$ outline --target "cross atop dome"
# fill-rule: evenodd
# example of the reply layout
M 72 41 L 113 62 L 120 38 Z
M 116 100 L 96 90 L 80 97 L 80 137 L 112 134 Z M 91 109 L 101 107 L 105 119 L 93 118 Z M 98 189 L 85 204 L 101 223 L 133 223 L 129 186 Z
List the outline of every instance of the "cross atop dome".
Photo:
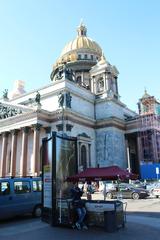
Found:
M 86 33 L 87 33 L 87 29 L 83 22 L 83 21 L 81 18 L 80 24 L 77 29 L 78 35 L 79 36 L 87 36 Z

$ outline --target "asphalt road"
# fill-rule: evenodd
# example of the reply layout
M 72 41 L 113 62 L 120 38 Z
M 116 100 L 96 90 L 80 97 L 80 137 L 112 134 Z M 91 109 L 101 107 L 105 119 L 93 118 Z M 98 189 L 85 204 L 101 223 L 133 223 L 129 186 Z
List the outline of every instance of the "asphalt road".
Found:
M 98 240 L 96 239 L 103 240 L 105 239 L 112 240 L 158 240 L 160 233 L 160 199 L 151 199 L 133 200 L 123 200 L 127 202 L 127 221 L 124 229 L 122 228 L 117 231 L 113 233 L 109 233 L 104 231 L 104 229 L 94 227 L 90 228 L 86 231 L 81 231 L 75 230 L 68 228 L 57 227 L 53 227 L 41 221 L 41 219 L 34 219 L 29 216 L 16 218 L 6 221 L 0 222 L 0 240 L 37 240 L 69 240 L 89 240 L 87 239 Z

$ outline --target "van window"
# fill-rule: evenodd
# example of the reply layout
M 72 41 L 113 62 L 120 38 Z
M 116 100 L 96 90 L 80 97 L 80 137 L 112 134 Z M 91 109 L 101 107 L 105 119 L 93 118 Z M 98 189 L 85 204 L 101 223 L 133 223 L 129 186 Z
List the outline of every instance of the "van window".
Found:
M 41 192 L 42 190 L 42 181 L 36 180 L 38 181 L 34 180 L 36 181 L 33 181 L 33 191 L 36 192 Z
M 24 193 L 31 192 L 31 189 L 30 182 L 24 181 L 15 181 L 14 184 L 14 192 L 18 194 Z
M 1 182 L 0 185 L 0 195 L 5 195 L 10 193 L 10 186 L 9 182 L 5 181 L 7 182 Z

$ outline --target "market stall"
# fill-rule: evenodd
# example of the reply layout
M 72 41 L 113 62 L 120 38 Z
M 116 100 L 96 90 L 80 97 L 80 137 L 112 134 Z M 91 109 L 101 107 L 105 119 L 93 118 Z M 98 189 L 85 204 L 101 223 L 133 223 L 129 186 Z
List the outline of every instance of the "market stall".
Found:
M 112 232 L 116 230 L 120 227 L 124 227 L 125 223 L 125 214 L 124 203 L 121 201 L 117 200 L 107 201 L 97 200 L 93 200 L 87 201 L 86 199 L 85 205 L 87 212 L 87 223 L 89 226 L 93 226 L 104 227 L 105 231 Z M 111 167 L 95 168 L 89 168 L 84 171 L 72 176 L 68 177 L 67 177 L 66 181 L 71 182 L 78 182 L 95 181 L 116 180 L 137 179 L 137 175 L 134 174 L 117 166 L 109 166 Z
M 72 176 L 67 177 L 66 181 L 70 182 L 74 182 L 83 181 L 81 182 L 90 181 L 97 181 L 114 180 L 122 180 L 133 179 L 131 180 L 137 179 L 137 175 L 130 172 L 128 172 L 128 170 L 123 169 L 117 166 L 108 166 L 110 167 L 94 168 L 88 168 L 84 171 Z

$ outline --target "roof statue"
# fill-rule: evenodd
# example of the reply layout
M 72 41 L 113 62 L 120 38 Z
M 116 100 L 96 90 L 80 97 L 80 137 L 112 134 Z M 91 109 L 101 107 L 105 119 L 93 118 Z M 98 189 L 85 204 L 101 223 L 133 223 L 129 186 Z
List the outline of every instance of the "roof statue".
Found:
M 71 108 L 71 103 L 72 97 L 69 91 L 67 94 L 66 92 L 66 107 Z
M 50 78 L 51 76 L 51 80 L 55 79 L 55 81 L 64 79 L 68 79 L 68 80 L 72 81 L 74 80 L 74 76 L 73 72 L 71 68 L 68 68 L 67 64 L 65 62 L 64 64 L 60 66 L 54 71 L 52 71 Z
M 8 89 L 5 89 L 3 92 L 3 99 L 6 100 L 8 99 Z
M 38 104 L 36 105 L 41 105 L 40 100 L 41 100 L 41 96 L 39 92 L 38 93 L 38 90 L 35 98 L 35 102 Z
M 59 107 L 62 107 L 63 109 L 64 103 L 64 95 L 61 91 L 58 96 L 58 99 Z

